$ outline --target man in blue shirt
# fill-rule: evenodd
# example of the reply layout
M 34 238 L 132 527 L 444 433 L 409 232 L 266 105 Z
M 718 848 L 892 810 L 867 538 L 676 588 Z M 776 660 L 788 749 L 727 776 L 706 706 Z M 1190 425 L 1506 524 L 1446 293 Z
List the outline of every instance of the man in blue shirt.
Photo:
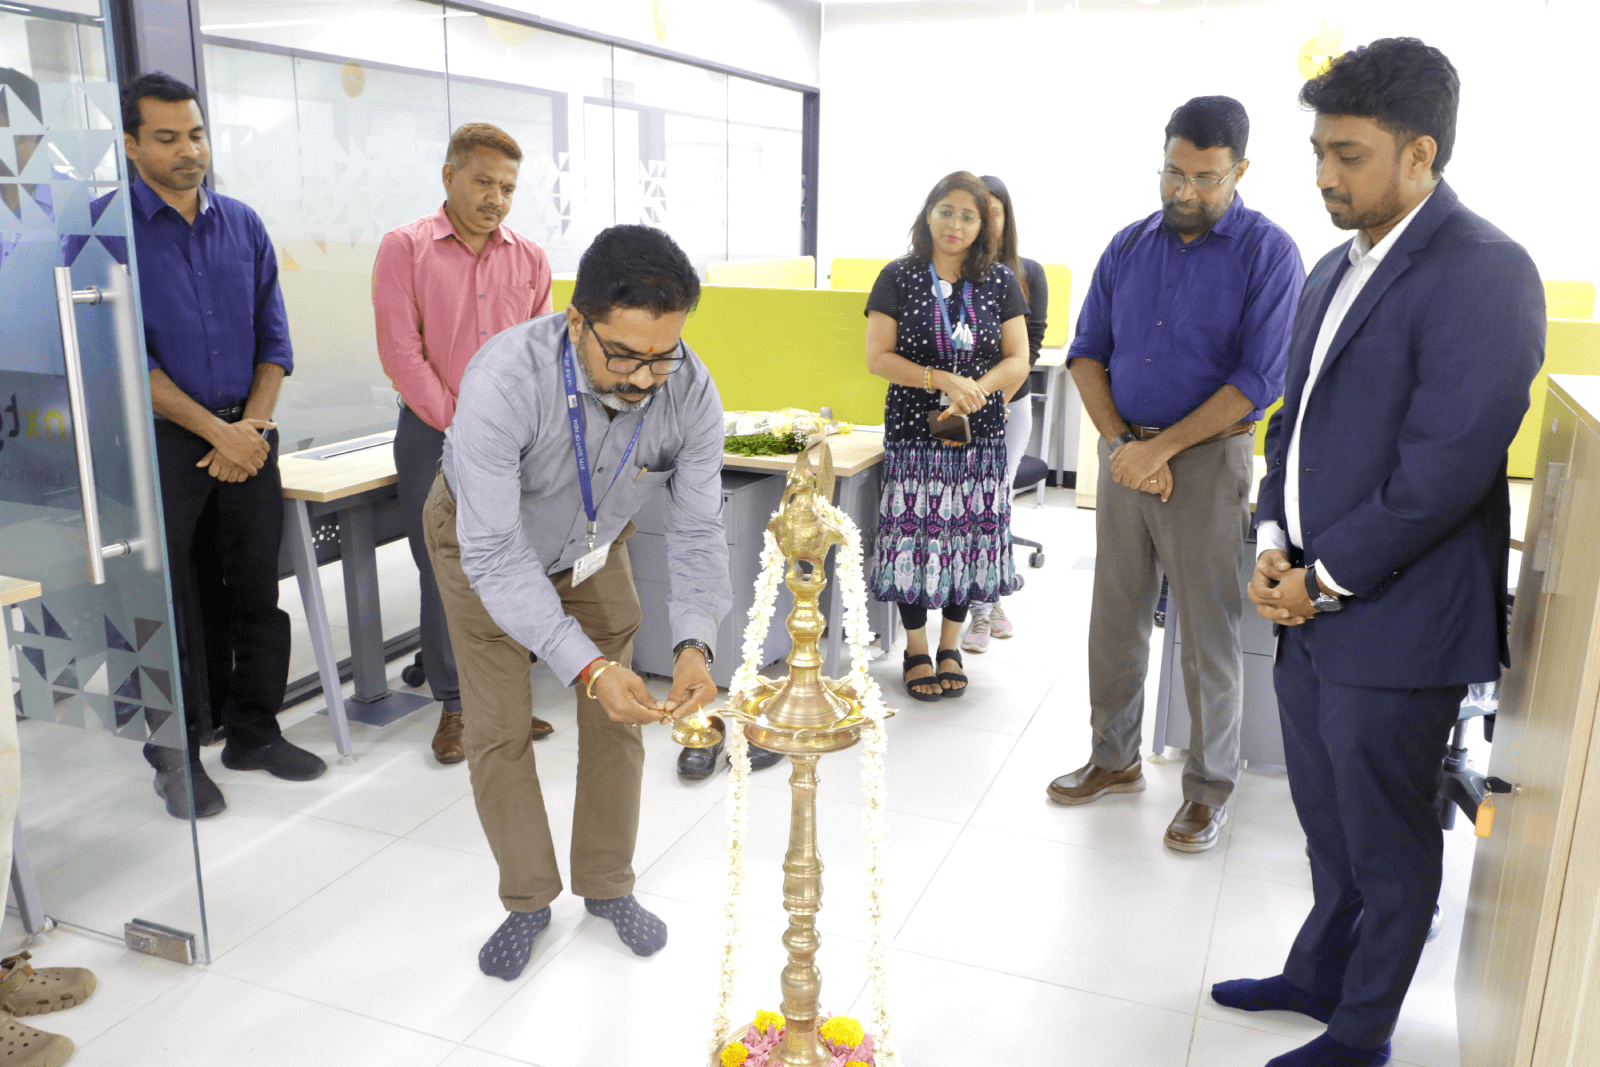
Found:
M 194 815 L 202 817 L 223 811 L 225 799 L 200 764 L 198 726 L 207 705 L 228 730 L 221 761 L 232 770 L 259 769 L 289 780 L 310 780 L 325 771 L 323 760 L 283 739 L 276 718 L 285 693 L 290 646 L 289 619 L 277 606 L 282 500 L 271 414 L 292 356 L 273 246 L 257 213 L 234 199 L 208 192 L 201 186 L 210 158 L 203 117 L 192 89 L 161 73 L 139 77 L 123 93 L 124 148 L 136 172 L 129 189 L 154 412 L 169 565 L 181 662 Z M 183 757 L 168 749 L 146 744 L 145 756 L 156 769 L 156 788 L 173 816 L 189 817 L 189 799 L 183 784 Z
M 1162 210 L 1118 232 L 1098 262 L 1069 352 L 1069 368 L 1101 439 L 1097 511 L 1097 556 L 1088 648 L 1093 746 L 1089 764 L 1050 783 L 1050 799 L 1070 805 L 1144 788 L 1139 755 L 1149 640 L 1162 570 L 1166 573 L 1184 630 L 1181 664 L 1192 736 L 1183 779 L 1184 803 L 1164 834 L 1166 847 L 1185 852 L 1207 851 L 1216 841 L 1239 770 L 1242 657 L 1238 629 L 1242 606 L 1239 574 L 1248 526 L 1255 423 L 1281 394 L 1292 318 L 1305 276 L 1300 255 L 1287 233 L 1237 197 L 1237 185 L 1247 171 L 1248 115 L 1235 99 L 1213 96 L 1194 98 L 1175 110 L 1165 130 L 1165 153 L 1160 179 Z

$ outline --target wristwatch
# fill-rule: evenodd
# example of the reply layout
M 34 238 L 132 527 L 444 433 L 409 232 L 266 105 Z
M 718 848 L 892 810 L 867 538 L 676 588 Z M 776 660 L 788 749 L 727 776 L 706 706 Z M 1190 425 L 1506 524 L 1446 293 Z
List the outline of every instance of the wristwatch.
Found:
M 1315 564 L 1306 566 L 1306 587 L 1314 608 L 1320 613 L 1327 613 L 1336 612 L 1342 609 L 1343 603 L 1339 596 L 1323 591 L 1317 579 Z
M 688 648 L 695 648 L 702 652 L 707 667 L 711 666 L 714 660 L 713 652 L 709 645 L 702 641 L 692 638 L 679 642 L 673 649 L 673 655 L 674 663 L 679 653 Z
M 1139 439 L 1131 430 L 1119 436 L 1113 450 L 1117 447 L 1135 442 Z

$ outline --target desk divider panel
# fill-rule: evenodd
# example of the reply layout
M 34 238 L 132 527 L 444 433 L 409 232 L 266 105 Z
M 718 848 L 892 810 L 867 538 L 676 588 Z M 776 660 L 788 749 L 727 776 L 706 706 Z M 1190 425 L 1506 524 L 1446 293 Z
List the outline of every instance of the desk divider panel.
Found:
M 865 296 L 862 292 L 704 285 L 699 307 L 689 316 L 683 337 L 714 375 L 726 410 L 772 410 L 790 406 L 813 410 L 829 406 L 836 418 L 873 426 L 883 422 L 887 382 L 867 372 L 865 360 Z M 553 284 L 553 304 L 558 311 L 570 304 L 574 282 L 557 279 Z
M 816 262 L 814 257 L 808 255 L 796 257 L 711 263 L 707 269 L 707 282 L 717 285 L 801 289 L 816 289 Z
M 1534 478 L 1540 430 L 1544 422 L 1544 403 L 1549 373 L 1600 375 L 1600 322 L 1574 319 L 1549 319 L 1544 364 L 1530 388 L 1530 407 L 1510 448 L 1508 458 L 1508 476 L 1515 478 Z
M 1547 280 L 1543 282 L 1547 305 L 1547 316 L 1552 319 L 1593 319 L 1596 297 L 1596 286 L 1588 281 Z

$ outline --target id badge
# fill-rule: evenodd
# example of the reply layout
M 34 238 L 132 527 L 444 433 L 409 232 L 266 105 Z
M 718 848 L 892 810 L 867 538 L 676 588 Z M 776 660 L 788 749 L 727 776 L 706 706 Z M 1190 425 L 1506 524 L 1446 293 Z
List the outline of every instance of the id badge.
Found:
M 602 569 L 607 563 L 611 545 L 606 543 L 581 556 L 573 566 L 571 585 L 576 587 Z

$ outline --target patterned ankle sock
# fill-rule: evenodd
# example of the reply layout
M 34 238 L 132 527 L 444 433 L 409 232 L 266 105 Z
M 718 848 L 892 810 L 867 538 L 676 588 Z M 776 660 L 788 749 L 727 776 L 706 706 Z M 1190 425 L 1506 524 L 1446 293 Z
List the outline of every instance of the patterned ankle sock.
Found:
M 1337 1001 L 1308 993 L 1292 985 L 1281 974 L 1267 979 L 1255 980 L 1244 979 L 1217 983 L 1212 988 L 1212 997 L 1218 1004 L 1246 1011 L 1280 1010 L 1301 1013 L 1326 1024 L 1337 1007 Z
M 480 970 L 487 975 L 510 981 L 519 976 L 529 960 L 534 940 L 551 922 L 551 908 L 547 906 L 534 912 L 511 912 L 482 948 L 479 955 Z
M 660 950 L 667 943 L 667 928 L 661 920 L 638 903 L 633 894 L 607 900 L 585 898 L 585 905 L 590 914 L 612 921 L 620 939 L 638 956 L 649 956 Z
M 1345 1045 L 1325 1034 L 1305 1045 L 1270 1060 L 1266 1067 L 1383 1067 L 1390 1062 L 1391 1043 L 1385 1042 L 1379 1049 L 1359 1049 Z

